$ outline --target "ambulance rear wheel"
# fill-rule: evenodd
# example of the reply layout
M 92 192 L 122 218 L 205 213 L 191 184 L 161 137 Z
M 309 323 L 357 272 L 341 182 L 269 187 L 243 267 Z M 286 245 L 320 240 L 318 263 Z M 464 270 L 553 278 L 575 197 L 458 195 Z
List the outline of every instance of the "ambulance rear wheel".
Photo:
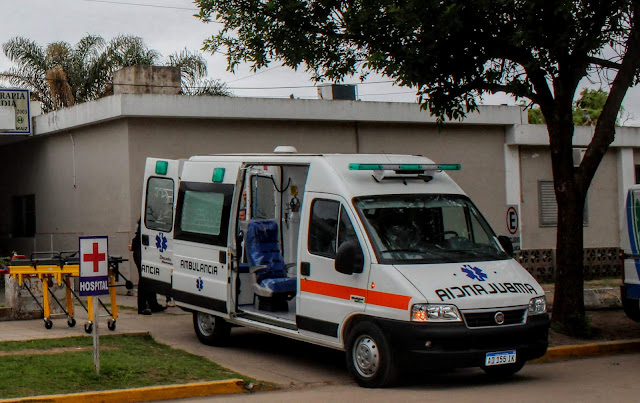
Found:
M 346 353 L 347 367 L 357 383 L 362 387 L 375 388 L 390 386 L 395 382 L 397 375 L 397 369 L 392 350 L 387 338 L 379 327 L 372 323 L 366 322 L 360 322 L 354 326 L 347 338 L 347 349 Z
M 486 374 L 492 378 L 499 380 L 506 379 L 510 377 L 520 371 L 523 367 L 526 362 L 522 361 L 511 364 L 500 365 L 494 366 L 485 366 L 481 367 Z
M 223 318 L 200 312 L 193 312 L 193 319 L 194 329 L 198 338 L 203 344 L 212 345 L 222 345 L 227 342 L 230 334 L 230 326 Z

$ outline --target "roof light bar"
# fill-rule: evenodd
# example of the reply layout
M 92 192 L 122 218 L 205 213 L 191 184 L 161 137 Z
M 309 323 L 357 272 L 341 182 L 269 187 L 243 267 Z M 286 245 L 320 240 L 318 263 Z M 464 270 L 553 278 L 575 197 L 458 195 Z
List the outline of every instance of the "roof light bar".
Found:
M 348 167 L 351 170 L 392 170 L 397 172 L 408 171 L 428 171 L 451 170 L 461 170 L 461 164 L 368 164 L 350 163 Z

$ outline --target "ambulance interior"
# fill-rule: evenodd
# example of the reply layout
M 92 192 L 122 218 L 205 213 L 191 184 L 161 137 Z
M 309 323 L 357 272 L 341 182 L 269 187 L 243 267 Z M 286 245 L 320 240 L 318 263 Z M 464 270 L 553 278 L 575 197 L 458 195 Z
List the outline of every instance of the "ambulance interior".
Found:
M 309 167 L 298 165 L 250 165 L 245 168 L 238 208 L 234 258 L 238 276 L 232 276 L 236 310 L 239 315 L 252 316 L 260 321 L 260 317 L 283 322 L 295 322 L 297 286 L 297 258 L 300 224 L 300 211 Z

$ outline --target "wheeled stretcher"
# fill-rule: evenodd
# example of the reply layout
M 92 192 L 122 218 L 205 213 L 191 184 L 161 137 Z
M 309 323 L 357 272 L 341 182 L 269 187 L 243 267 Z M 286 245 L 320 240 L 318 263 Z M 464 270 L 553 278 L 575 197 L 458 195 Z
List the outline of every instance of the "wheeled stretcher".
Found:
M 69 327 L 73 327 L 77 324 L 74 315 L 74 297 L 88 314 L 88 321 L 84 327 L 86 333 L 92 333 L 94 318 L 93 305 L 93 296 L 88 296 L 86 306 L 73 289 L 71 285 L 72 277 L 79 277 L 79 260 L 77 251 L 70 252 L 33 252 L 29 258 L 24 255 L 14 255 L 8 267 L 10 276 L 18 282 L 18 286 L 26 289 L 31 296 L 43 311 L 45 328 L 50 329 L 54 326 L 51 317 L 51 298 L 55 301 L 67 317 L 67 323 Z M 107 322 L 108 330 L 115 330 L 118 313 L 116 290 L 120 275 L 125 279 L 125 286 L 128 290 L 133 288 L 132 283 L 119 272 L 119 264 L 128 260 L 118 256 L 109 256 L 109 285 L 110 309 L 98 298 L 99 303 L 105 310 L 109 318 Z M 37 279 L 42 282 L 42 304 L 25 283 L 27 281 L 32 282 Z M 64 285 L 66 292 L 64 305 L 50 290 L 55 282 L 60 287 Z

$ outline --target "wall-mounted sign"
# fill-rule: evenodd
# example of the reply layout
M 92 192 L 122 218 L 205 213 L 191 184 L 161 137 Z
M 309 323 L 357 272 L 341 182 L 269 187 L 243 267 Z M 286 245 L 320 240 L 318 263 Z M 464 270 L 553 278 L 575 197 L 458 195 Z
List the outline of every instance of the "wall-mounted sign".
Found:
M 3 130 L 0 131 L 0 135 L 26 135 L 31 134 L 31 121 L 30 98 L 30 94 L 29 90 L 21 89 L 0 89 L 0 108 L 6 108 L 13 109 L 15 116 L 15 129 Z

